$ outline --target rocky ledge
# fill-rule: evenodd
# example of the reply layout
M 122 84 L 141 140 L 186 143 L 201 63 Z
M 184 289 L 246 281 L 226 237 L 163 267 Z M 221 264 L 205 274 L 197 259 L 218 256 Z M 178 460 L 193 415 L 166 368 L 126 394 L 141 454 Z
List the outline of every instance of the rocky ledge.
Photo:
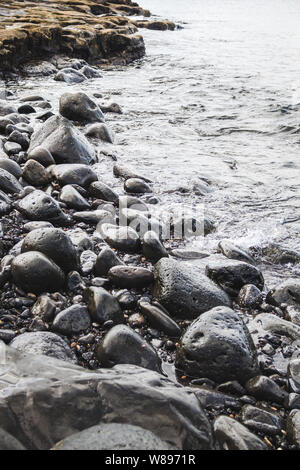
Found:
M 174 29 L 175 24 L 165 21 L 133 21 L 125 16 L 137 15 L 146 17 L 150 15 L 149 11 L 144 10 L 130 0 L 116 0 L 112 2 L 104 0 L 79 0 L 75 1 L 65 0 L 35 0 L 29 1 L 6 0 L 0 4 L 0 71 L 11 70 L 31 60 L 44 59 L 61 54 L 71 57 L 81 58 L 94 63 L 102 63 L 111 62 L 126 63 L 142 57 L 145 52 L 145 48 L 142 36 L 137 33 L 139 27 L 147 27 L 155 29 Z

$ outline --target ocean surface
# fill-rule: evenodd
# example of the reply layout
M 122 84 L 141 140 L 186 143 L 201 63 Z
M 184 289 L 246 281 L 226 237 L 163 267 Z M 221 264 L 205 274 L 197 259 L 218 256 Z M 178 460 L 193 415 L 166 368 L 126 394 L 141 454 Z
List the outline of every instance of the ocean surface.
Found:
M 103 98 L 121 104 L 124 115 L 114 115 L 106 122 L 116 135 L 116 145 L 106 145 L 106 150 L 116 154 L 120 160 L 155 181 L 155 189 L 167 213 L 176 202 L 204 207 L 205 214 L 217 223 L 217 231 L 207 237 L 204 246 L 202 240 L 190 240 L 189 247 L 214 250 L 219 240 L 228 239 L 244 248 L 265 246 L 272 242 L 280 243 L 288 248 L 299 249 L 300 221 L 300 0 L 140 0 L 139 4 L 159 17 L 172 20 L 183 28 L 172 32 L 141 30 L 146 44 L 147 56 L 139 62 L 126 67 L 111 67 L 103 71 L 103 77 L 72 86 L 72 90 L 84 91 L 88 94 L 101 93 Z M 47 90 L 47 98 L 57 103 L 59 95 L 70 90 L 70 86 L 48 79 L 31 81 L 27 80 L 17 86 L 21 94 Z M 300 275 L 299 268 L 289 265 L 281 266 L 266 264 L 263 268 L 269 288 L 284 278 Z M 209 183 L 210 191 L 203 197 L 188 190 L 195 185 Z M 106 181 L 115 184 L 104 163 L 101 170 Z

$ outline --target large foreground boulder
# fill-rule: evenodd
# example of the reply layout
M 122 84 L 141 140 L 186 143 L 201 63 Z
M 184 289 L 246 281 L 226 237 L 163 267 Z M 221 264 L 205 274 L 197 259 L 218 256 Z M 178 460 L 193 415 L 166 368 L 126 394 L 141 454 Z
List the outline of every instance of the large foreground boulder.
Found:
M 170 258 L 162 258 L 155 266 L 155 278 L 154 295 L 158 300 L 169 312 L 171 316 L 180 319 L 194 319 L 204 312 L 221 305 L 230 306 L 230 301 L 226 293 L 221 290 L 216 284 L 206 277 L 198 267 L 190 264 L 176 261 Z
M 88 164 L 94 162 L 94 150 L 84 135 L 68 120 L 60 116 L 55 115 L 50 118 L 33 133 L 28 154 L 37 147 L 41 146 L 50 152 L 57 163 L 83 163 Z
M 74 365 L 48 357 L 24 354 L 1 343 L 2 352 L 5 357 L 5 364 L 0 364 L 0 417 L 1 427 L 12 435 L 28 448 L 39 449 L 49 449 L 58 442 L 77 432 L 102 423 L 119 423 L 135 425 L 152 432 L 159 438 L 178 449 L 209 449 L 213 448 L 211 427 L 200 406 L 196 397 L 191 389 L 185 388 L 155 372 L 134 366 L 120 365 L 112 369 L 89 371 Z

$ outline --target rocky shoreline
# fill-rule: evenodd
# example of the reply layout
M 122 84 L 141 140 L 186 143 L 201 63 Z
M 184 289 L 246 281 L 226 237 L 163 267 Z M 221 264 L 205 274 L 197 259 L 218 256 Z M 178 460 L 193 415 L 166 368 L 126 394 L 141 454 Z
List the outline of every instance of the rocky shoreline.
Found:
M 111 143 L 115 138 L 108 125 L 112 117 L 126 111 L 116 103 L 102 106 L 97 97 L 71 91 L 60 96 L 59 105 L 46 99 L 47 90 L 41 88 L 39 95 L 17 94 L 7 86 L 0 90 L 0 300 L 0 449 L 121 449 L 188 450 L 217 449 L 268 450 L 300 448 L 300 362 L 299 355 L 300 323 L 300 279 L 288 279 L 271 291 L 267 287 L 260 267 L 261 253 L 257 250 L 250 253 L 222 240 L 217 252 L 205 253 L 187 250 L 184 241 L 175 237 L 175 227 L 186 222 L 172 214 L 170 236 L 166 238 L 164 222 L 155 217 L 155 209 L 161 204 L 151 178 L 127 167 L 108 151 L 97 152 L 99 142 Z M 130 1 L 111 2 L 86 0 L 75 2 L 54 2 L 53 16 L 63 4 L 73 28 L 82 17 L 81 30 L 97 21 L 102 39 L 109 33 L 119 45 L 119 36 L 129 38 L 126 47 L 110 48 L 96 63 L 125 62 L 141 57 L 144 47 L 132 54 L 132 40 L 142 43 L 135 35 L 137 28 L 174 29 L 171 22 L 158 22 Z M 71 84 L 84 82 L 99 76 L 101 69 L 95 66 L 95 57 L 85 55 L 92 45 L 87 39 L 77 48 L 78 35 L 68 38 L 73 49 L 70 53 L 53 45 L 48 57 L 38 57 L 32 47 L 23 51 L 21 72 L 53 75 L 53 79 Z M 2 55 L 0 70 L 4 72 L 10 53 L 14 66 L 21 66 L 17 39 L 20 31 L 35 35 L 33 26 L 25 26 L 27 16 L 33 20 L 32 9 L 45 2 L 32 2 L 20 15 L 20 27 L 12 28 L 6 55 Z M 266 255 L 280 263 L 299 263 L 300 254 L 274 245 Z M 20 9 L 23 2 L 7 2 L 0 10 L 0 25 L 10 22 L 3 9 Z M 114 182 L 110 184 L 98 173 L 104 158 Z M 218 229 L 213 220 L 201 221 L 204 236 Z M 119 14 L 148 16 L 149 20 L 133 20 Z M 57 27 L 67 31 L 70 26 L 63 21 Z M 21 71 L 11 69 L 10 78 Z M 43 62 L 29 62 L 34 58 Z

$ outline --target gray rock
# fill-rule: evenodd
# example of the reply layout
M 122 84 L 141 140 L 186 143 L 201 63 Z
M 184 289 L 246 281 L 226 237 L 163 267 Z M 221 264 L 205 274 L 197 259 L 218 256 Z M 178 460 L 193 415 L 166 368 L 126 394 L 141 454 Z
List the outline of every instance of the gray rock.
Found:
M 211 427 L 191 389 L 180 385 L 155 372 L 134 366 L 124 365 L 117 366 L 112 369 L 89 371 L 77 366 L 48 357 L 23 354 L 12 348 L 5 348 L 6 364 L 0 364 L 0 388 L 6 390 L 1 399 L 0 418 L 2 428 L 11 433 L 16 432 L 15 436 L 27 447 L 33 449 L 49 449 L 57 442 L 92 426 L 111 422 L 135 425 L 152 432 L 160 438 L 178 449 L 192 450 L 199 449 L 212 449 L 213 445 Z
M 205 252 L 193 251 L 185 249 L 174 249 L 169 253 L 173 256 L 179 259 L 186 260 L 193 260 L 206 258 L 210 256 L 210 254 Z
M 86 199 L 71 185 L 67 185 L 62 188 L 60 195 L 60 201 L 64 202 L 69 208 L 79 210 L 85 210 L 90 209 L 90 205 Z
M 92 100 L 85 94 L 81 92 L 76 93 L 66 93 L 61 96 L 59 102 L 59 111 L 61 115 L 68 119 L 82 123 L 99 122 L 104 122 L 105 118 L 102 112 L 95 102 Z
M 50 152 L 56 162 L 61 164 L 66 163 L 77 163 L 88 164 L 95 161 L 94 150 L 82 133 L 66 119 L 60 116 L 52 116 L 33 133 L 29 149 L 29 153 L 35 149 L 41 146 Z
M 23 150 L 20 144 L 19 143 L 7 141 L 4 145 L 5 152 L 10 156 L 16 155 Z
M 80 70 L 80 72 L 84 74 L 88 79 L 95 78 L 101 78 L 102 76 L 100 72 L 96 69 L 88 65 L 84 65 Z
M 53 224 L 64 225 L 69 223 L 69 219 L 63 212 L 56 201 L 50 196 L 40 190 L 35 190 L 20 200 L 15 203 L 15 206 L 18 211 L 29 220 L 38 221 L 47 221 L 53 223 Z
M 22 176 L 27 182 L 33 186 L 38 187 L 36 186 L 41 187 L 45 186 L 49 183 L 50 179 L 49 175 L 46 171 L 42 164 L 41 164 L 35 160 L 31 159 L 26 161 L 26 163 L 23 168 Z
M 300 394 L 300 359 L 295 358 L 297 359 L 294 359 L 289 362 L 288 371 L 289 386 L 291 391 Z
M 12 113 L 16 113 L 17 111 L 16 107 L 11 104 L 5 100 L 1 99 L 0 102 L 0 116 L 6 116 Z
M 158 330 L 163 332 L 172 337 L 181 337 L 181 329 L 174 320 L 170 318 L 168 314 L 161 308 L 156 305 L 151 304 L 147 302 L 140 301 L 139 304 L 141 311 L 147 319 L 149 324 L 154 328 Z
M 202 315 L 190 325 L 183 336 L 177 349 L 176 360 L 176 367 L 187 375 L 200 378 L 206 377 L 218 383 L 222 383 L 229 380 L 236 380 L 242 384 L 259 373 L 256 351 L 254 344 L 247 328 L 242 319 L 232 310 L 226 307 L 216 307 Z
M 84 292 L 84 299 L 87 304 L 89 313 L 93 321 L 97 322 L 102 324 L 108 321 L 111 321 L 115 324 L 123 323 L 124 319 L 123 314 L 118 301 L 114 296 L 101 287 L 88 287 Z
M 263 297 L 262 293 L 255 285 L 251 284 L 245 284 L 241 289 L 238 295 L 238 302 L 241 307 L 250 308 L 256 307 L 260 305 L 263 301 Z
M 80 260 L 81 270 L 84 275 L 90 274 L 93 271 L 97 256 L 93 251 L 90 250 L 86 250 L 82 252 L 80 256 Z
M 76 250 L 79 254 L 86 250 L 94 250 L 94 243 L 93 241 L 86 232 L 79 228 L 76 228 L 76 229 L 68 231 L 68 234 Z
M 112 283 L 122 288 L 142 288 L 148 285 L 153 283 L 154 277 L 152 272 L 146 268 L 133 266 L 125 266 L 119 265 L 111 268 L 108 273 L 108 276 Z
M 230 259 L 242 261 L 251 264 L 255 265 L 256 264 L 254 259 L 244 250 L 236 246 L 232 243 L 228 241 L 224 240 L 220 242 L 218 246 L 219 250 L 223 253 L 223 255 Z
M 49 332 L 31 332 L 29 333 L 24 333 L 16 337 L 10 344 L 10 346 L 24 353 L 35 355 L 44 355 L 53 358 L 59 359 L 67 362 L 76 363 L 76 356 L 65 341 L 59 336 L 53 333 Z
M 291 263 L 295 264 L 300 262 L 300 251 L 291 250 L 278 244 L 272 243 L 262 249 L 262 255 L 269 261 L 276 264 L 284 264 Z
M 149 184 L 147 184 L 144 180 L 137 178 L 130 178 L 125 181 L 124 186 L 125 191 L 129 193 L 138 193 L 142 194 L 147 193 L 152 193 L 152 189 Z
M 102 226 L 106 225 L 110 225 L 111 222 L 114 222 L 115 219 L 113 215 L 109 212 L 105 210 L 93 210 L 76 212 L 73 214 L 73 218 L 78 221 L 83 222 L 87 224 L 91 224 L 96 225 L 100 223 L 101 223 L 101 227 L 100 232 L 101 233 Z
M 19 144 L 24 151 L 26 151 L 29 147 L 29 145 L 30 141 L 27 133 L 21 132 L 17 130 L 13 130 L 9 135 L 7 138 L 7 141 Z
M 287 397 L 288 393 L 283 390 L 271 379 L 265 376 L 260 376 L 249 379 L 245 386 L 247 391 L 249 395 L 253 396 L 259 400 L 263 400 L 277 403 L 282 404 Z
M 28 160 L 34 160 L 36 161 L 45 167 L 55 164 L 55 161 L 50 152 L 45 148 L 41 146 L 37 146 L 32 150 L 28 153 Z
M 124 252 L 129 253 L 135 253 L 139 251 L 140 247 L 140 242 L 139 237 L 135 230 L 129 227 L 117 226 L 107 223 L 101 224 L 100 232 L 105 242 L 112 247 Z
M 151 432 L 139 427 L 126 424 L 110 423 L 91 427 L 85 430 L 75 434 L 58 443 L 54 446 L 53 450 L 99 450 L 117 450 L 121 451 L 148 450 L 175 450 L 175 448 L 166 442 L 163 441 Z
M 180 319 L 193 319 L 214 307 L 221 305 L 230 306 L 230 301 L 227 295 L 218 286 L 205 276 L 200 269 L 193 265 L 186 263 L 182 263 L 170 258 L 162 258 L 155 266 L 155 276 L 154 295 L 157 299 L 169 312 L 171 316 Z
M 8 344 L 14 339 L 16 335 L 15 331 L 8 329 L 0 329 L 0 341 L 2 341 L 6 344 Z
M 22 174 L 22 170 L 20 166 L 15 162 L 12 160 L 8 158 L 1 158 L 0 156 L 0 169 L 2 169 L 8 172 L 18 179 L 21 175 Z
M 10 194 L 16 194 L 20 193 L 23 189 L 23 187 L 12 173 L 2 168 L 0 168 L 0 187 L 3 192 Z
M 119 114 L 123 114 L 123 112 L 120 106 L 116 103 L 111 103 L 107 105 L 101 105 L 99 106 L 103 113 L 107 113 L 109 112 Z
M 76 184 L 83 187 L 87 186 L 98 179 L 96 174 L 91 167 L 85 164 L 63 164 L 59 165 L 51 166 L 49 169 L 50 174 L 62 185 Z
M 254 266 L 240 261 L 233 260 L 227 261 L 219 261 L 212 261 L 207 264 L 206 269 L 206 275 L 209 277 L 231 296 L 237 296 L 240 290 L 245 284 L 254 284 L 258 289 L 262 290 L 264 286 L 264 280 L 261 272 Z
M 254 431 L 259 432 L 270 435 L 277 435 L 281 433 L 282 425 L 282 421 L 281 417 L 277 414 L 269 412 L 260 408 L 255 407 L 251 405 L 245 405 L 242 409 L 241 415 L 242 421 L 246 426 Z
M 123 165 L 117 164 L 115 164 L 113 168 L 113 172 L 116 177 L 118 177 L 122 178 L 126 180 L 132 178 L 138 178 L 143 180 L 147 183 L 151 183 L 153 182 L 149 179 L 143 176 L 136 174 L 134 171 L 127 167 Z
M 167 251 L 161 242 L 156 232 L 152 231 L 148 231 L 143 235 L 142 246 L 142 250 L 145 257 L 150 260 L 154 263 L 158 262 L 161 258 L 168 257 L 168 253 Z
M 115 252 L 111 249 L 107 247 L 108 248 L 103 248 L 97 258 L 94 268 L 94 273 L 98 276 L 107 276 L 108 272 L 112 267 L 122 265 L 124 264 L 118 257 Z
M 0 450 L 7 451 L 21 451 L 26 450 L 24 446 L 16 439 L 10 434 L 4 430 L 0 428 Z
M 65 82 L 69 84 L 72 84 L 81 83 L 86 80 L 86 76 L 84 74 L 77 70 L 70 68 L 65 68 L 61 70 L 55 75 L 54 80 L 59 81 Z
M 102 367 L 112 367 L 118 364 L 131 364 L 135 365 L 158 372 L 161 372 L 161 361 L 156 352 L 149 343 L 137 333 L 129 327 L 125 325 L 118 325 L 110 329 L 98 346 L 96 352 L 97 358 Z
M 55 262 L 63 271 L 67 273 L 70 271 L 77 270 L 79 266 L 77 254 L 70 238 L 67 233 L 60 229 L 54 228 L 40 228 L 32 231 L 26 236 L 22 245 L 22 253 L 33 251 L 37 251 L 42 253 Z
M 275 305 L 279 305 L 283 303 L 290 305 L 300 305 L 300 280 L 296 278 L 292 279 L 292 278 L 285 281 L 279 285 L 274 289 L 267 294 L 267 301 Z
M 37 221 L 35 222 L 27 222 L 23 227 L 25 232 L 30 232 L 37 229 L 46 228 L 53 228 L 53 226 L 50 222 L 42 221 Z
M 149 212 L 148 206 L 140 199 L 136 197 L 127 195 L 125 196 L 120 196 L 119 199 L 119 208 L 120 210 L 125 209 L 132 209 L 136 211 L 145 212 Z
M 202 386 L 197 386 L 194 388 L 194 392 L 200 403 L 203 408 L 207 410 L 212 411 L 228 409 L 237 411 L 241 409 L 242 405 L 239 399 L 233 396 L 213 390 L 209 389 L 206 385 Z
M 40 294 L 44 292 L 53 292 L 62 288 L 65 282 L 65 277 L 63 272 L 55 263 L 40 252 L 30 251 L 30 252 L 21 254 L 14 258 L 11 265 L 12 271 L 12 275 L 14 282 L 26 292 L 32 292 L 36 294 Z
M 254 320 L 249 324 L 249 330 L 252 332 L 264 330 L 266 332 L 273 333 L 281 335 L 286 336 L 294 340 L 300 339 L 300 326 L 297 325 L 283 319 L 273 314 L 267 313 L 263 313 L 256 316 Z
M 94 182 L 92 182 L 89 188 L 89 194 L 93 197 L 107 201 L 117 204 L 119 200 L 119 195 L 108 186 L 105 183 L 98 181 Z
M 53 321 L 56 310 L 56 304 L 49 296 L 45 295 L 40 295 L 31 310 L 32 314 L 41 318 L 44 322 L 49 322 Z
M 91 326 L 91 320 L 86 308 L 86 307 L 79 305 L 72 305 L 72 306 L 60 312 L 55 318 L 52 326 L 53 330 L 67 336 L 71 336 L 85 331 Z
M 109 129 L 105 124 L 96 124 L 98 123 L 90 125 L 87 129 L 86 128 L 85 134 L 87 137 L 91 137 L 101 139 L 101 140 L 109 143 L 113 143 L 114 139 L 113 135 Z
M 297 449 L 300 449 L 300 410 L 292 410 L 288 417 L 287 422 L 287 433 L 289 441 L 296 446 Z
M 222 449 L 227 450 L 267 450 L 267 446 L 261 439 L 257 437 L 253 434 L 244 426 L 237 421 L 227 416 L 218 416 L 214 423 L 214 434 Z

